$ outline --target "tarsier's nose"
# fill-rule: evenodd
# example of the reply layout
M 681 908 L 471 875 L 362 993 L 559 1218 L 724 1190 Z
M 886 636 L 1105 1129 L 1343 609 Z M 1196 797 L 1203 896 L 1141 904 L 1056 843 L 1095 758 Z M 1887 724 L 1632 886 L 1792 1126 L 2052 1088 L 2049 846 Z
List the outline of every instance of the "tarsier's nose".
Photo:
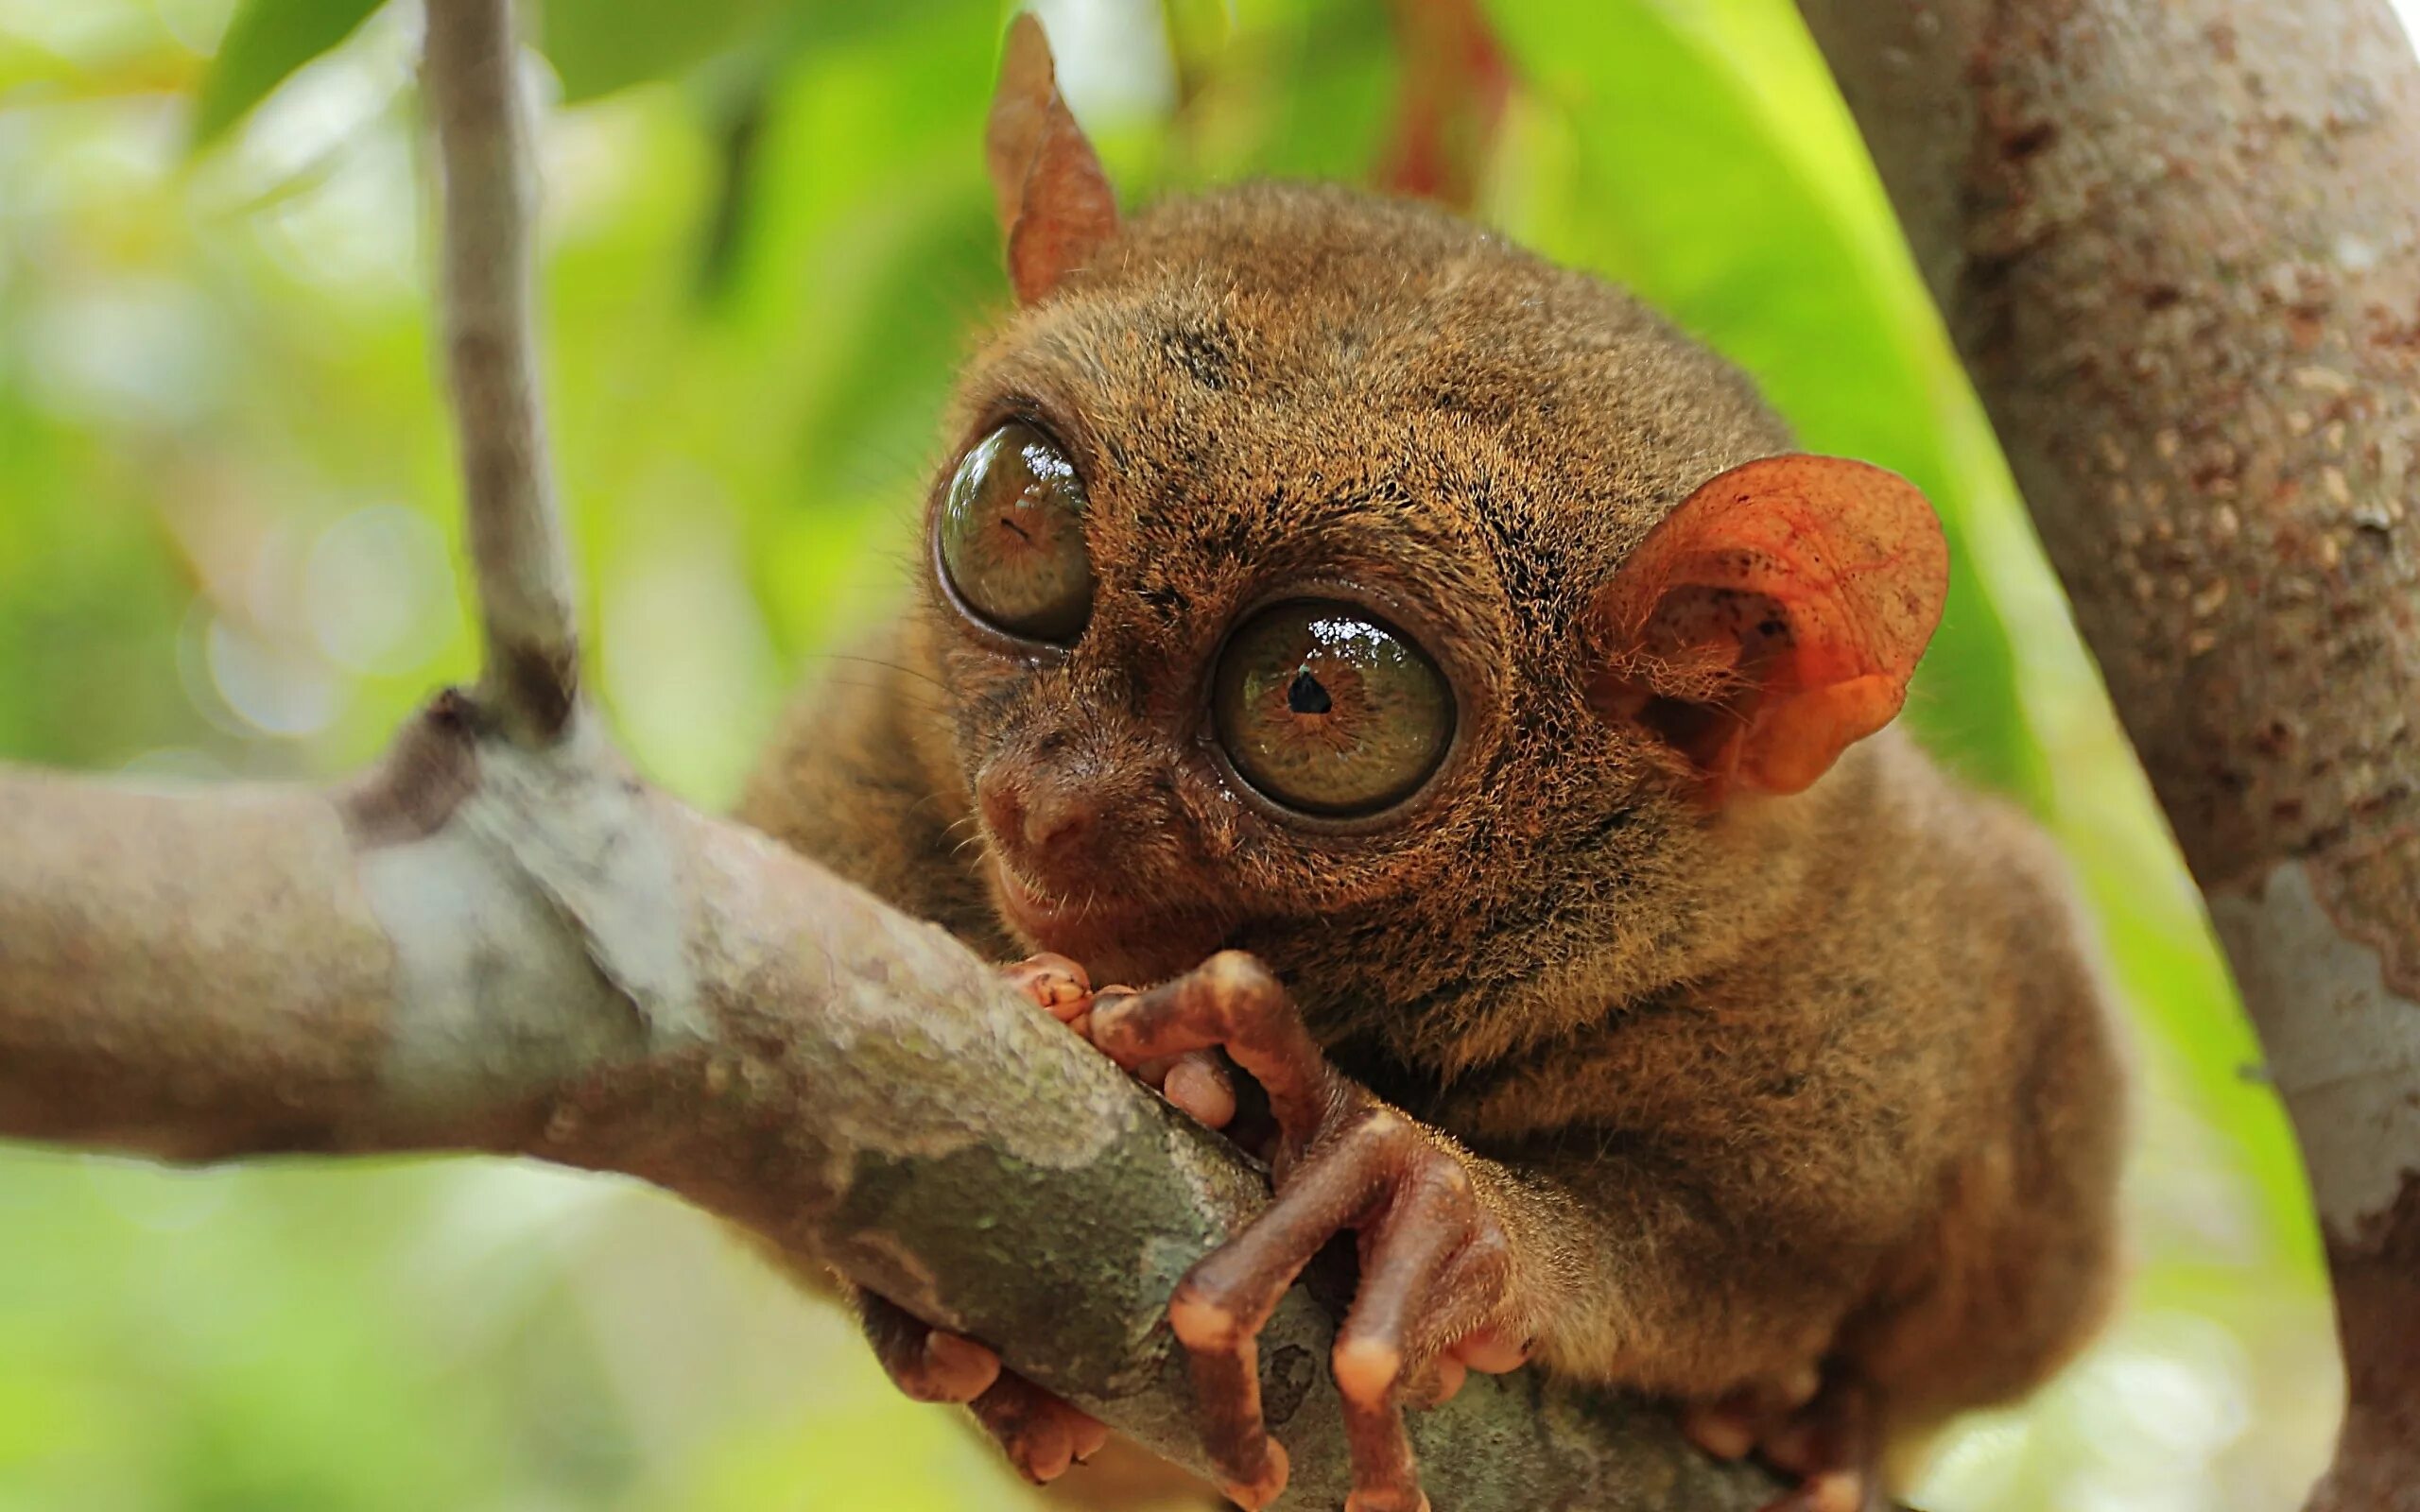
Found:
M 994 838 L 1052 879 L 1079 870 L 1092 849 L 1102 816 L 1098 794 L 1069 775 L 1031 766 L 1012 772 L 992 765 L 978 777 L 978 801 Z

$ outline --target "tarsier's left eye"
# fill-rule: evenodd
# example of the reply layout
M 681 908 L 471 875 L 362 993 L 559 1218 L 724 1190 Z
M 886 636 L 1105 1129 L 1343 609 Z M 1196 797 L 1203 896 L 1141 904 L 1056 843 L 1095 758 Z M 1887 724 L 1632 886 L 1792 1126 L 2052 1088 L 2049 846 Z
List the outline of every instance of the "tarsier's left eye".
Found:
M 1436 768 L 1449 747 L 1457 714 L 1443 674 L 1412 642 L 1353 606 L 1325 600 L 1281 603 L 1258 613 L 1230 637 L 1216 672 L 1212 707 L 1216 733 L 1236 771 L 1268 799 L 1309 815 L 1337 817 L 1374 814 L 1411 796 Z
M 1085 491 L 1073 463 L 1061 446 L 1042 430 L 1022 421 L 1011 421 L 994 430 L 965 455 L 952 478 L 937 522 L 939 556 L 951 586 L 969 611 L 1000 630 L 1028 639 L 1063 644 L 1075 640 L 1089 617 L 1095 585 L 1083 530 Z

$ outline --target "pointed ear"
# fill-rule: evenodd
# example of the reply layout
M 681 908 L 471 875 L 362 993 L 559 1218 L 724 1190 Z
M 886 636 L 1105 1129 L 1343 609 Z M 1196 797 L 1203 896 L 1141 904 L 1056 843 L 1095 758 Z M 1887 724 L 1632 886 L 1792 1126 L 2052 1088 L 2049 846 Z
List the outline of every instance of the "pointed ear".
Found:
M 1118 231 L 1115 198 L 1098 158 L 1057 90 L 1053 60 L 1044 29 L 1032 12 L 1020 12 L 1011 25 L 986 133 L 987 159 L 1012 284 L 1020 302 L 1030 304 L 1046 295 L 1067 272 L 1085 265 Z
M 1637 724 L 1669 745 L 1704 776 L 1707 801 L 1718 801 L 1735 784 L 1784 795 L 1808 787 L 1853 743 L 1877 730 L 1899 711 L 1913 669 L 1939 620 L 1946 592 L 1948 554 L 1934 509 L 1911 484 L 1886 470 L 1841 458 L 1792 454 L 1748 463 L 1703 484 L 1646 537 L 1590 609 L 1591 701 L 1604 717 Z

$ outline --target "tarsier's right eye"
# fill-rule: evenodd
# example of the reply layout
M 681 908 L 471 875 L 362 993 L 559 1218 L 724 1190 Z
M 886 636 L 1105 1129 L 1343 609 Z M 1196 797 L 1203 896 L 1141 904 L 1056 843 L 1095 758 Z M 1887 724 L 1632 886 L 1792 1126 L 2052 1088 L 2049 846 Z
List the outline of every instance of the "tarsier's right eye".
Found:
M 995 628 L 1022 638 L 1063 644 L 1074 641 L 1088 619 L 1095 586 L 1083 528 L 1085 491 L 1072 461 L 1054 439 L 1032 424 L 1012 421 L 993 431 L 964 455 L 950 482 L 937 524 L 939 560 L 962 607 Z

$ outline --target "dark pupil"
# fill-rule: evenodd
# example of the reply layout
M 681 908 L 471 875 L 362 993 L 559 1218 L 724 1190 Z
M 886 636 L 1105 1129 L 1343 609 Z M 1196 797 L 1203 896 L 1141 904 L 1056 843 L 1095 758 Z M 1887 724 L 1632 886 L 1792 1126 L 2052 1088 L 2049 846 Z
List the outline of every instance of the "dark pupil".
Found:
M 1307 668 L 1299 670 L 1287 690 L 1288 708 L 1296 714 L 1313 715 L 1325 714 L 1331 711 L 1332 701 L 1327 691 Z

